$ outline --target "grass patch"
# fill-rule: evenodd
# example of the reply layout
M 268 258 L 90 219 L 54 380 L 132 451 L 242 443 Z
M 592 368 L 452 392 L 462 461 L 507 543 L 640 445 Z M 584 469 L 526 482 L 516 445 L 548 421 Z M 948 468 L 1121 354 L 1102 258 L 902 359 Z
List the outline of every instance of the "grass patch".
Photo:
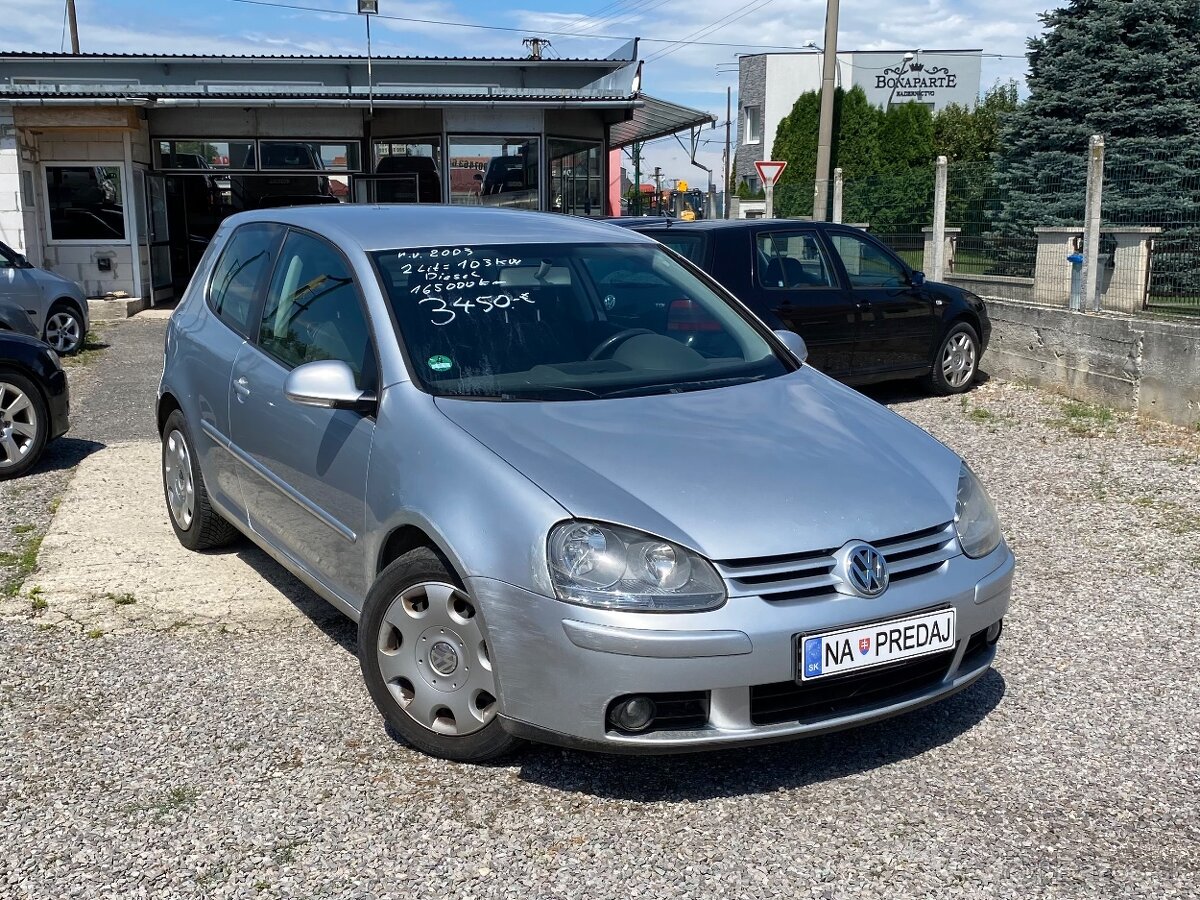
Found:
M 1077 436 L 1094 437 L 1109 429 L 1116 421 L 1116 413 L 1109 407 L 1074 400 L 1060 403 L 1061 417 L 1046 421 L 1049 426 L 1060 429 Z
M 62 366 L 71 368 L 85 366 L 94 361 L 111 346 L 100 339 L 101 326 L 94 326 L 89 331 L 80 350 L 73 355 L 61 357 Z
M 17 525 L 12 528 L 12 533 L 14 534 L 21 535 L 30 533 L 34 531 L 36 526 L 29 524 L 20 524 L 22 525 Z
M 1200 532 L 1200 514 L 1195 509 L 1171 500 L 1164 500 L 1149 496 L 1139 496 L 1132 499 L 1132 505 L 1145 510 L 1151 515 L 1151 524 L 1165 529 L 1176 535 L 1186 535 Z
M 104 636 L 104 632 L 101 628 L 94 628 L 87 632 L 87 636 L 92 639 L 98 639 Z
M 38 535 L 28 538 L 23 548 L 18 551 L 0 553 L 0 568 L 10 568 L 14 570 L 0 582 L 0 597 L 11 598 L 17 594 L 30 574 L 34 571 L 43 536 Z
M 136 604 L 136 598 L 132 593 L 126 592 L 127 593 L 116 594 L 108 593 L 105 596 L 119 606 Z

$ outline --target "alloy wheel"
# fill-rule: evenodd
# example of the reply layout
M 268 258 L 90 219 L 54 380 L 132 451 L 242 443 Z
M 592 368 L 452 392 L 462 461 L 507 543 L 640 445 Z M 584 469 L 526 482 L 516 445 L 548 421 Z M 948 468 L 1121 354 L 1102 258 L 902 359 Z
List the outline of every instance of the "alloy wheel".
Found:
M 420 726 L 440 734 L 459 736 L 477 732 L 494 719 L 497 710 L 496 685 L 488 650 L 473 601 L 460 589 L 447 583 L 423 582 L 401 592 L 389 605 L 376 638 L 376 656 L 382 678 L 396 704 Z
M 60 355 L 74 352 L 82 343 L 82 326 L 78 318 L 72 313 L 65 311 L 58 311 L 48 317 L 45 328 L 45 341 Z
M 946 382 L 953 388 L 960 388 L 967 384 L 975 376 L 977 354 L 975 344 L 970 335 L 965 332 L 960 332 L 950 337 L 945 346 L 941 362 L 941 369 Z
M 37 411 L 30 397 L 21 389 L 10 383 L 0 381 L 0 469 L 11 468 L 25 459 L 35 446 L 39 425 Z
M 195 488 L 189 449 L 186 440 L 180 430 L 171 430 L 166 439 L 166 451 L 163 458 L 164 479 L 170 512 L 177 526 L 184 531 L 190 528 L 194 517 L 195 501 Z

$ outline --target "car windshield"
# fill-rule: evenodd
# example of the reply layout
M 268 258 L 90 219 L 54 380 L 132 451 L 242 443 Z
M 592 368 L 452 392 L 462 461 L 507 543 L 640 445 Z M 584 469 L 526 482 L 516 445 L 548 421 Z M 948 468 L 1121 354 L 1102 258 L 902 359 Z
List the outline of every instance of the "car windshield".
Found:
M 405 346 L 421 383 L 434 395 L 495 400 L 583 400 L 707 389 L 779 376 L 790 370 L 755 326 L 696 275 L 656 244 L 599 244 L 480 245 L 382 251 L 373 254 Z

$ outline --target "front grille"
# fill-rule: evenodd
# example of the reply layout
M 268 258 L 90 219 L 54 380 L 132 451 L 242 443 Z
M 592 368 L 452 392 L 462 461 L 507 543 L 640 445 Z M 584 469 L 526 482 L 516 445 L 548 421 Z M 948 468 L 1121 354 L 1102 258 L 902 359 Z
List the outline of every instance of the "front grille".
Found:
M 933 686 L 944 678 L 955 654 L 953 649 L 916 659 L 859 672 L 801 683 L 791 681 L 752 686 L 750 690 L 750 710 L 752 724 L 765 725 L 787 722 L 811 723 L 852 714 L 867 707 L 892 701 L 906 694 Z
M 719 561 L 716 566 L 728 585 L 731 597 L 760 596 L 771 601 L 823 598 L 836 595 L 841 580 L 835 569 L 837 548 L 798 554 Z M 935 572 L 959 552 L 953 522 L 931 528 L 870 542 L 885 556 L 892 584 Z

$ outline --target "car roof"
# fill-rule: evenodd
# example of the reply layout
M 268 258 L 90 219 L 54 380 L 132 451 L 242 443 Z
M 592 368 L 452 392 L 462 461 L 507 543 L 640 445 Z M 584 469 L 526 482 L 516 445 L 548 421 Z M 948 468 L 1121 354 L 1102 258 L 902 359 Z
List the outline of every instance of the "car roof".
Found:
M 764 225 L 773 226 L 814 228 L 820 230 L 835 228 L 844 228 L 854 230 L 854 226 L 845 224 L 797 218 L 790 219 L 776 218 L 771 219 L 761 218 L 748 219 L 701 219 L 693 221 L 677 221 L 670 224 L 652 223 L 645 225 L 631 225 L 627 227 L 639 230 L 656 229 L 664 232 L 685 231 L 718 231 L 756 228 Z
M 341 241 L 352 243 L 367 251 L 403 248 L 522 243 L 653 243 L 652 239 L 627 229 L 576 216 L 498 208 L 421 204 L 324 204 L 259 210 L 239 213 L 226 220 L 231 226 L 253 222 L 268 222 L 305 228 Z

